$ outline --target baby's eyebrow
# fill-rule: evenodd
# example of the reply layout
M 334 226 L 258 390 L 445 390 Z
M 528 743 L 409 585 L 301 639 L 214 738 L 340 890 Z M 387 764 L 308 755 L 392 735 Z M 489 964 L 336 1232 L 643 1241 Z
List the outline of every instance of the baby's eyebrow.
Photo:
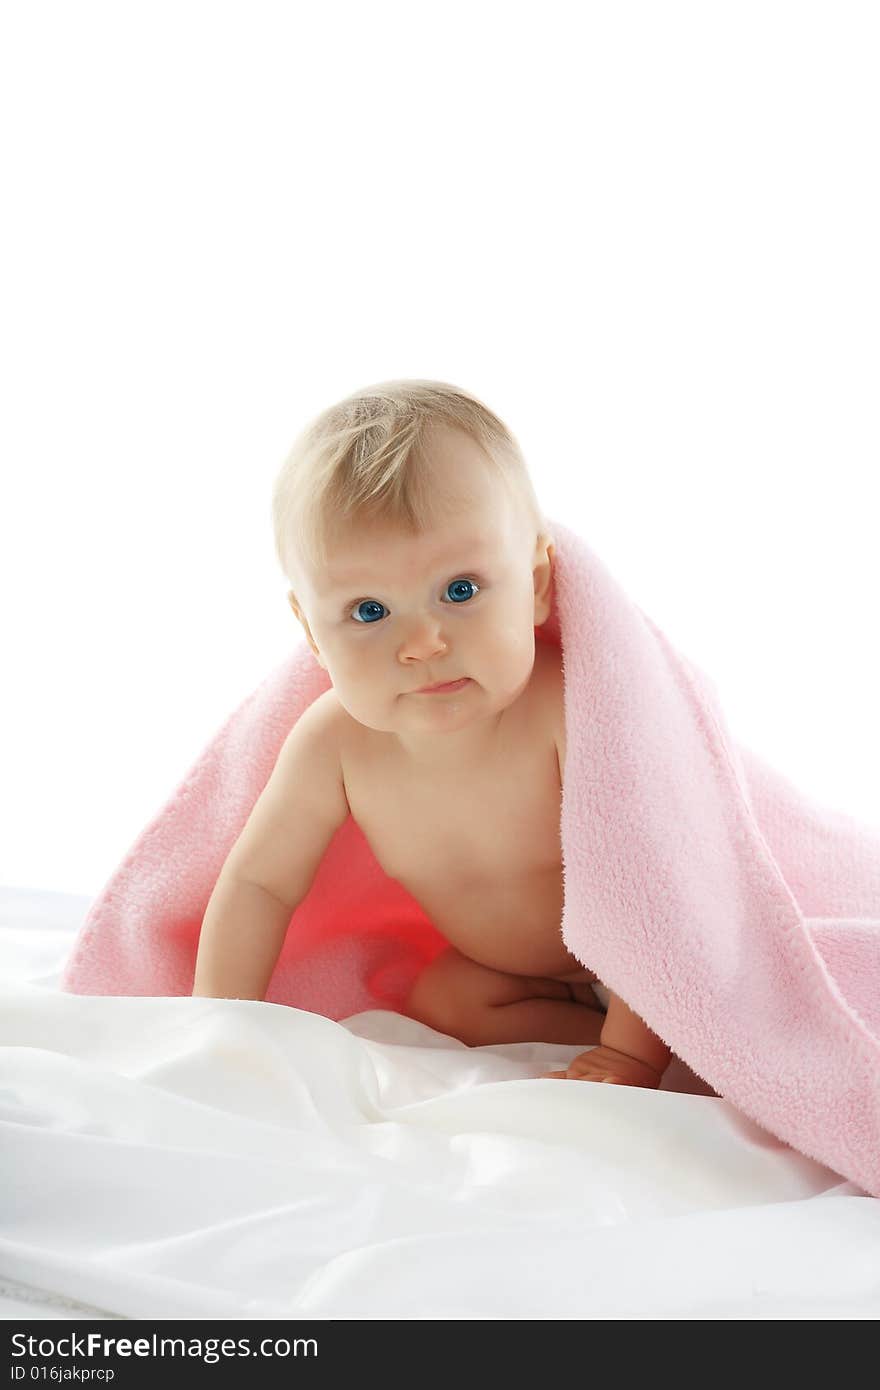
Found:
M 455 570 L 482 569 L 487 567 L 488 559 L 485 555 L 478 553 L 471 553 L 462 559 L 465 552 L 461 550 L 451 561 L 440 562 L 434 567 L 438 572 L 451 573 Z M 359 582 L 358 577 L 349 577 L 338 581 L 326 590 L 328 597 L 334 597 L 357 588 L 362 591 L 374 585 L 383 583 L 381 574 L 378 570 L 372 577 Z M 353 593 L 352 600 L 359 596 Z M 456 565 L 456 559 L 461 562 Z

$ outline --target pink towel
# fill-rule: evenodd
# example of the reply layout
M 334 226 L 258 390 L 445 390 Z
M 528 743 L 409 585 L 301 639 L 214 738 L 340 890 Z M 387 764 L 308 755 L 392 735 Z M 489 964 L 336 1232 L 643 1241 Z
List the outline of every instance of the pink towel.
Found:
M 813 803 L 728 735 L 713 685 L 629 598 L 581 538 L 553 522 L 556 548 L 553 612 L 536 636 L 562 645 L 567 749 L 561 820 L 565 898 L 561 932 L 569 950 L 627 1003 L 717 1093 L 782 1141 L 880 1197 L 880 832 Z M 61 984 L 76 993 L 162 996 L 190 993 L 202 916 L 220 869 L 264 785 L 289 727 L 330 682 L 304 641 L 232 714 L 97 897 L 78 937 Z M 445 943 L 417 903 L 381 870 L 351 817 L 329 845 L 310 892 L 295 913 L 266 998 L 340 1019 L 369 1008 L 398 1008 L 417 972 Z

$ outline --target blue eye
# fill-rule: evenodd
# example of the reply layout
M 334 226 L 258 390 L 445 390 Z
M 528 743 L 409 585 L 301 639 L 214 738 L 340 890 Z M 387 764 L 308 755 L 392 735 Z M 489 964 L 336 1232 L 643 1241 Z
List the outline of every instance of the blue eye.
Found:
M 448 588 L 449 590 L 458 589 L 462 586 L 477 593 L 478 589 L 473 581 L 467 578 L 461 578 L 451 582 Z M 464 594 L 459 593 L 456 599 L 456 603 L 461 599 L 466 599 L 472 596 L 466 591 Z
M 364 608 L 371 610 L 381 609 L 385 607 L 376 601 L 370 600 L 364 600 L 359 603 L 354 610 L 353 616 L 358 616 Z M 375 618 L 381 617 L 381 612 L 362 619 L 366 623 L 373 622 Z
M 381 617 L 385 606 L 376 600 L 361 600 L 352 611 L 351 616 L 362 625 L 368 625 L 378 621 Z M 454 601 L 457 605 L 466 601 L 479 591 L 479 585 L 473 580 L 469 578 L 458 578 L 447 585 L 447 592 L 454 591 Z

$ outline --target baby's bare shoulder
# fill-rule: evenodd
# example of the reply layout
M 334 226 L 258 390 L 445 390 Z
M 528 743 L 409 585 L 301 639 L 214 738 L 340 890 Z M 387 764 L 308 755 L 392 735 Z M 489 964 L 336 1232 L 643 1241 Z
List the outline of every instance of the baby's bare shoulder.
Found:
M 309 738 L 315 748 L 319 746 L 328 765 L 333 765 L 344 784 L 344 762 L 346 749 L 350 745 L 354 728 L 359 727 L 342 704 L 334 688 L 330 687 L 314 699 L 300 717 L 298 723 L 306 727 Z
M 561 650 L 554 642 L 537 640 L 535 644 L 535 674 L 544 679 L 550 684 L 558 681 L 561 687 L 562 673 L 562 657 Z
M 364 771 L 368 772 L 377 759 L 383 759 L 387 749 L 387 738 L 361 723 L 351 715 L 342 703 L 334 688 L 330 687 L 319 699 L 324 702 L 323 715 L 328 735 L 338 756 L 343 783 L 347 796 L 353 784 L 364 785 Z
M 333 745 L 334 750 L 342 758 L 346 749 L 362 730 L 362 726 L 351 716 L 340 700 L 334 688 L 330 687 L 318 697 L 309 708 L 320 722 L 327 741 Z
M 533 698 L 540 717 L 540 726 L 555 743 L 561 775 L 565 760 L 564 688 L 561 649 L 552 643 L 537 641 L 536 646 L 535 665 L 533 675 Z

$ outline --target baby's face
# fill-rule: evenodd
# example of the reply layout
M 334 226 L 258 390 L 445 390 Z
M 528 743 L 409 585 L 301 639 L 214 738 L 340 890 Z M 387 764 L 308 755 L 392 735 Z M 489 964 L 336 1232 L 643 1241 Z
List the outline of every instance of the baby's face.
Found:
M 474 453 L 476 446 L 460 433 L 445 436 L 442 475 L 446 499 L 443 524 L 416 537 L 381 524 L 357 524 L 336 535 L 324 570 L 302 576 L 298 594 L 290 599 L 316 655 L 329 674 L 340 701 L 352 717 L 372 729 L 396 733 L 414 749 L 426 738 L 495 717 L 524 691 L 532 672 L 535 654 L 534 627 L 544 622 L 549 613 L 552 541 L 529 530 L 522 509 Z M 465 679 L 468 683 L 453 692 L 418 694 L 423 686 Z

